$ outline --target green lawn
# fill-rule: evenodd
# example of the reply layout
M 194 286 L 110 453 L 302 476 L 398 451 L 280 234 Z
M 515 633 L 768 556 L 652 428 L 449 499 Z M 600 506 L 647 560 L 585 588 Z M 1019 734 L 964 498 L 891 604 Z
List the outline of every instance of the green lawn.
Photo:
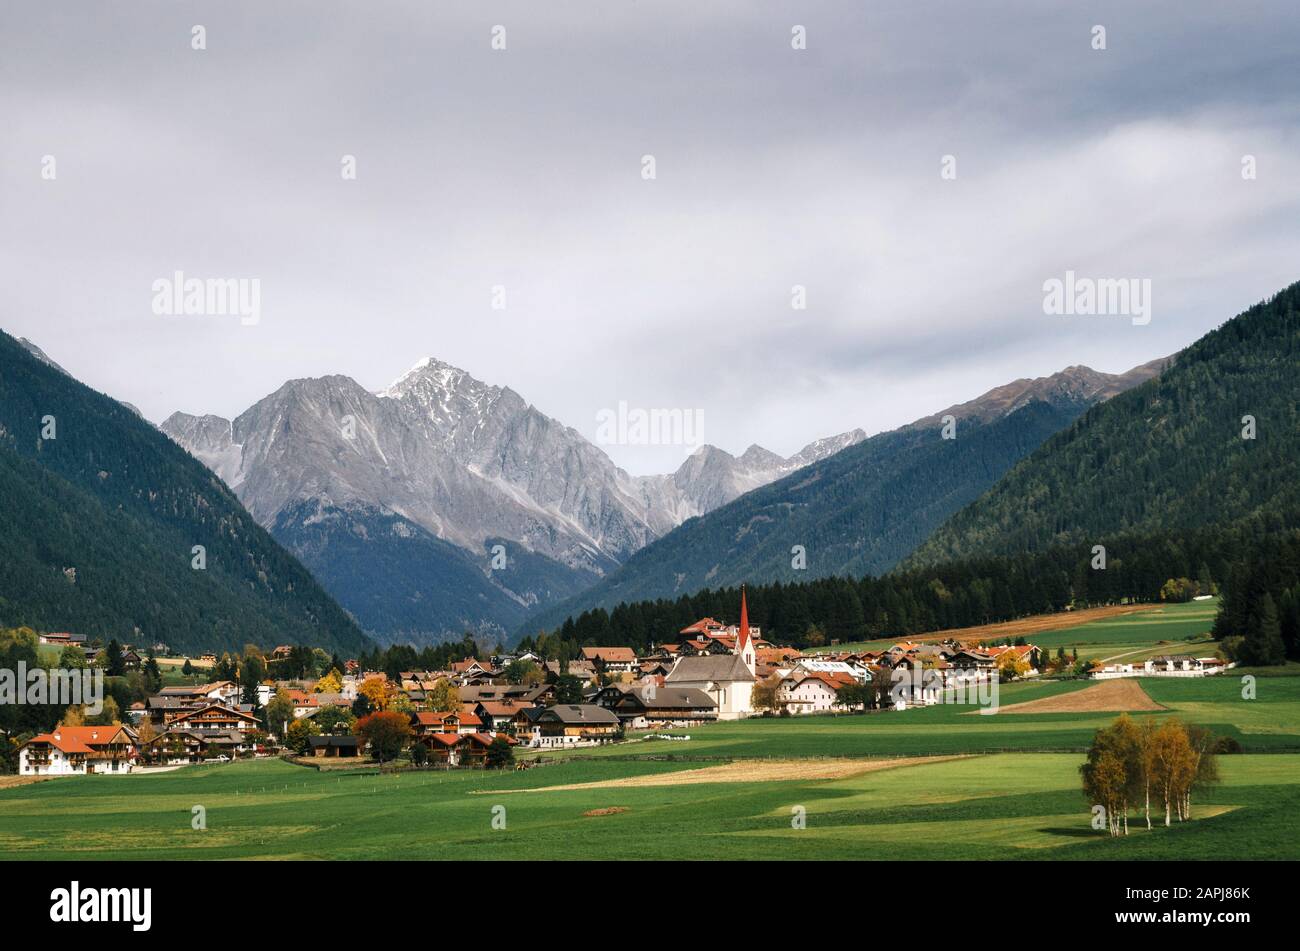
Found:
M 1193 822 L 1167 830 L 1141 831 L 1117 843 L 1090 829 L 1088 808 L 1078 790 L 1078 754 L 996 754 L 914 765 L 834 780 L 718 783 L 632 788 L 595 788 L 526 792 L 522 790 L 686 769 L 687 763 L 576 760 L 519 773 L 470 772 L 341 777 L 272 761 L 201 767 L 153 776 L 71 778 L 0 791 L 0 859 L 455 858 L 459 859 L 578 858 L 858 858 L 1071 859 L 1177 857 L 1300 858 L 1300 754 L 1224 756 L 1222 785 L 1196 798 Z M 192 808 L 206 807 L 207 830 L 191 829 Z M 806 815 L 806 829 L 791 827 L 796 806 Z M 504 806 L 505 829 L 493 829 L 492 818 Z M 624 809 L 616 815 L 583 816 L 592 809 Z

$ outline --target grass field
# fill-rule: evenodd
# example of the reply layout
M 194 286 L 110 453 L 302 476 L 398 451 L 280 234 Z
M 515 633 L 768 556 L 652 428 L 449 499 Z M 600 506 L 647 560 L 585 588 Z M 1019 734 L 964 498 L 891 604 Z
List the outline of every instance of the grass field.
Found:
M 270 760 L 188 768 L 162 774 L 69 778 L 0 789 L 0 859 L 209 858 L 726 858 L 1038 859 L 1300 857 L 1300 677 L 1260 678 L 1257 699 L 1242 700 L 1239 677 L 1192 680 L 1143 679 L 1141 685 L 1166 710 L 1140 716 L 1183 716 L 1234 737 L 1249 751 L 1294 751 L 1221 756 L 1222 784 L 1197 797 L 1192 822 L 1115 841 L 1092 830 L 1078 780 L 1079 752 L 1042 752 L 1080 748 L 1113 714 L 1068 713 L 985 716 L 959 706 L 868 715 L 751 720 L 692 729 L 690 741 L 651 740 L 587 750 L 524 772 L 330 773 Z M 1084 682 L 1009 685 L 999 700 L 1006 705 L 1088 688 Z M 191 829 L 194 806 L 206 809 L 206 830 Z M 806 828 L 791 827 L 797 806 L 806 818 Z M 493 828 L 493 816 L 505 816 L 505 829 Z
M 1081 659 L 1100 659 L 1123 655 L 1132 660 L 1163 653 L 1213 656 L 1218 644 L 1208 638 L 1218 608 L 1218 598 L 1209 601 L 1155 606 L 1147 605 L 1093 609 L 1083 613 L 1090 618 L 1083 623 L 1075 623 L 1075 614 L 1042 615 L 1003 624 L 931 634 L 919 639 L 929 641 L 949 636 L 965 639 L 977 636 L 989 642 L 1019 637 L 1054 653 L 1060 647 L 1069 652 L 1077 648 Z M 839 645 L 825 650 L 885 650 L 904 637 Z M 1188 638 L 1200 638 L 1193 643 Z
M 575 760 L 524 772 L 411 773 L 368 776 L 325 774 L 275 761 L 192 768 L 162 775 L 60 780 L 0 791 L 0 857 L 7 859 L 454 858 L 460 859 L 701 858 L 747 859 L 886 858 L 1036 859 L 1297 857 L 1300 846 L 1300 754 L 1223 757 L 1223 783 L 1196 800 L 1193 822 L 1113 841 L 1093 831 L 1077 780 L 1078 755 L 1025 753 L 973 757 L 879 770 L 841 779 L 702 783 L 665 786 L 523 790 L 685 770 L 687 763 Z M 190 827 L 194 806 L 206 808 L 206 831 Z M 807 827 L 791 826 L 799 806 Z

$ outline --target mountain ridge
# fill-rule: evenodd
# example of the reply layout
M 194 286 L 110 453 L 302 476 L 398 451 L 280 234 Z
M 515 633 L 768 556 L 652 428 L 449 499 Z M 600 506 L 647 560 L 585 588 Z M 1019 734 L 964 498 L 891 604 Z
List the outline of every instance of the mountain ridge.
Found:
M 947 518 L 992 485 L 1012 465 L 1096 403 L 1157 374 L 1173 358 L 1161 358 L 1119 374 L 1106 374 L 1083 367 L 1070 367 L 1052 376 L 1014 381 L 894 430 L 870 437 L 692 520 L 645 548 L 589 590 L 553 608 L 535 613 L 515 632 L 521 636 L 556 627 L 566 617 L 597 608 L 610 609 L 618 603 L 676 597 L 709 588 L 750 583 L 809 580 L 834 574 L 879 574 L 892 568 Z M 959 424 L 953 440 L 942 439 L 941 424 L 951 414 Z

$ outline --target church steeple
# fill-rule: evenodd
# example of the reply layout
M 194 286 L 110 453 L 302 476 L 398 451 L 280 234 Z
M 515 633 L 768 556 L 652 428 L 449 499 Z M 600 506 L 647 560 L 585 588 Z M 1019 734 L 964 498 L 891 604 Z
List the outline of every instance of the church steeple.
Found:
M 756 653 L 750 633 L 749 628 L 747 604 L 745 589 L 742 584 L 740 618 L 736 643 L 735 652 L 741 656 L 752 673 L 756 667 Z

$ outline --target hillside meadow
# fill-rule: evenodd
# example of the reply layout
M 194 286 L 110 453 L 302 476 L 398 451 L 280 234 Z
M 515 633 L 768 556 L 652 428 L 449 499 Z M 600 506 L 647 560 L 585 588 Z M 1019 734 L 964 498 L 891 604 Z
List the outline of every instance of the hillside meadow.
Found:
M 1001 624 L 922 635 L 915 639 L 929 642 L 951 636 L 959 639 L 978 638 L 989 643 L 1020 637 L 1054 654 L 1061 647 L 1068 653 L 1077 650 L 1081 659 L 1100 660 L 1122 656 L 1129 662 L 1160 654 L 1190 654 L 1196 656 L 1213 656 L 1218 646 L 1209 636 L 1220 602 L 1215 598 L 1207 601 L 1157 605 L 1137 605 L 1088 610 L 1085 615 L 1103 615 L 1080 623 L 1072 623 L 1071 613 L 1040 615 Z M 848 651 L 885 650 L 905 637 L 838 645 L 824 650 Z

